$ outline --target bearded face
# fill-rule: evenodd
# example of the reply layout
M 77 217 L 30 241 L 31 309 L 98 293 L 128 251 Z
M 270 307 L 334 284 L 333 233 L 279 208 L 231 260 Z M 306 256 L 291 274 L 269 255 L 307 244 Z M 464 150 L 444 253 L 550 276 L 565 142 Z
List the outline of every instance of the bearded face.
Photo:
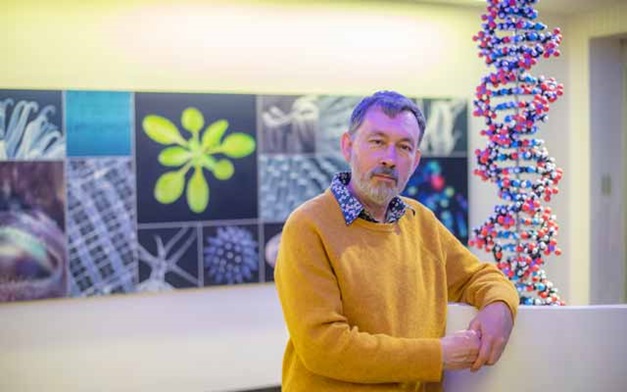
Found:
M 379 108 L 373 107 L 367 112 L 361 125 L 353 134 L 344 134 L 342 141 L 342 150 L 345 157 L 350 164 L 352 176 L 350 185 L 358 198 L 363 202 L 370 203 L 380 206 L 387 206 L 393 197 L 401 193 L 418 164 L 420 159 L 420 152 L 417 146 L 420 130 L 417 120 L 411 112 L 405 111 L 398 113 L 395 117 L 390 117 Z

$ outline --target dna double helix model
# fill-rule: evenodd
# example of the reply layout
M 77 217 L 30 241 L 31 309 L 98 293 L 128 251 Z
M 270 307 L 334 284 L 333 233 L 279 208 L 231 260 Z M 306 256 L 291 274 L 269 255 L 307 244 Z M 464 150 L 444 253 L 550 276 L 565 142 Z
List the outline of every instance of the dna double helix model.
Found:
M 550 105 L 563 95 L 563 86 L 551 78 L 533 76 L 529 71 L 541 59 L 560 55 L 559 48 L 562 38 L 559 27 L 547 32 L 547 26 L 537 20 L 538 13 L 534 6 L 538 0 L 487 0 L 487 10 L 482 16 L 482 29 L 472 40 L 478 43 L 479 55 L 490 69 L 490 73 L 484 76 L 476 89 L 473 115 L 486 119 L 481 135 L 488 138 L 487 147 L 475 151 L 477 166 L 473 174 L 498 186 L 498 196 L 504 203 L 495 206 L 494 212 L 481 226 L 474 228 L 469 244 L 493 254 L 497 266 L 515 285 L 519 293 L 521 305 L 564 305 L 553 282 L 549 281 L 543 268 L 546 258 L 552 254 L 561 255 L 561 250 L 557 246 L 558 224 L 551 208 L 546 205 L 557 192 L 563 173 L 545 148 L 543 140 L 535 137 L 538 130 L 538 124 L 547 120 Z

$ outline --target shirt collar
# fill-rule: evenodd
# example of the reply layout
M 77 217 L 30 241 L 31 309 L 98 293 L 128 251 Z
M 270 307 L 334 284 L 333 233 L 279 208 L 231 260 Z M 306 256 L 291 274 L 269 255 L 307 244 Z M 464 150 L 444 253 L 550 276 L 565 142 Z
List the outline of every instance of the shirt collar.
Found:
M 351 172 L 340 172 L 333 177 L 331 184 L 330 189 L 339 204 L 346 223 L 348 226 L 359 217 L 376 222 L 372 217 L 365 209 L 363 205 L 349 190 L 347 186 L 350 182 L 351 176 Z M 405 213 L 407 209 L 411 207 L 406 204 L 400 197 L 396 196 L 390 202 L 386 215 L 385 223 L 393 223 L 399 220 Z

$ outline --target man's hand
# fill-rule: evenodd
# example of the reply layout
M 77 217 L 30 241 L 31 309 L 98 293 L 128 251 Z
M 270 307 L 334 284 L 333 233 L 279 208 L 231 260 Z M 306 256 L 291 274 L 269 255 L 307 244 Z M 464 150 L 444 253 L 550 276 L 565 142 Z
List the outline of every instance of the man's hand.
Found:
M 513 327 L 513 321 L 511 312 L 508 306 L 503 302 L 494 302 L 483 308 L 469 324 L 469 330 L 477 331 L 480 338 L 480 350 L 478 356 L 472 366 L 471 371 L 475 372 L 485 365 L 494 365 L 499 359 L 507 343 Z
M 476 361 L 481 343 L 479 338 L 479 334 L 475 331 L 469 330 L 462 330 L 441 338 L 441 343 L 443 355 L 443 366 L 445 370 L 459 370 L 468 368 Z

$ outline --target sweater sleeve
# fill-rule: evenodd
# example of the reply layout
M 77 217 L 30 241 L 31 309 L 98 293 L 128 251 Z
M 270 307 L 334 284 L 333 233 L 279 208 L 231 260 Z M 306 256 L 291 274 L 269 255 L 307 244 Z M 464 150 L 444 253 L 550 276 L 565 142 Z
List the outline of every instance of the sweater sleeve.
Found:
M 337 380 L 359 383 L 407 382 L 412 381 L 440 381 L 442 373 L 442 353 L 439 339 L 415 339 L 395 337 L 383 334 L 371 334 L 360 330 L 349 322 L 343 313 L 341 290 L 317 228 L 307 216 L 298 212 L 289 218 L 284 227 L 275 270 L 275 281 L 289 333 L 296 353 L 306 368 L 316 374 Z
M 486 262 L 482 262 L 460 242 L 438 221 L 438 225 L 442 242 L 448 282 L 448 297 L 450 302 L 464 302 L 481 309 L 491 303 L 501 301 L 509 307 L 513 319 L 515 319 L 519 302 L 519 297 L 515 287 L 495 265 Z

